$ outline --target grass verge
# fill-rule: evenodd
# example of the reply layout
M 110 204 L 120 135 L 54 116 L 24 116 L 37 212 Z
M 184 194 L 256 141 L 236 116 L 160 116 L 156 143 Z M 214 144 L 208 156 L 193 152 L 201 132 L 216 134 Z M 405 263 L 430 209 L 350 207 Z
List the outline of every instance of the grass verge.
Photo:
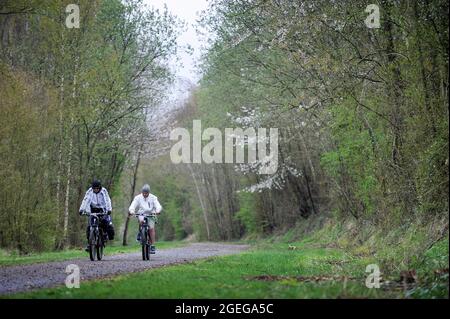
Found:
M 236 255 L 211 258 L 190 263 L 149 270 L 144 272 L 120 276 L 109 279 L 82 282 L 80 289 L 70 289 L 62 287 L 8 296 L 12 298 L 185 298 L 340 298 L 448 298 L 448 289 L 431 289 L 414 287 L 407 290 L 400 284 L 378 289 L 368 289 L 365 284 L 368 273 L 365 272 L 367 265 L 380 262 L 375 255 L 353 255 L 339 248 L 319 247 L 312 245 L 310 239 L 299 242 L 283 243 L 262 242 L 249 251 Z M 445 241 L 433 247 L 429 257 L 429 264 L 436 266 L 435 261 L 440 265 L 445 252 Z M 381 274 L 385 280 L 395 280 L 397 274 Z

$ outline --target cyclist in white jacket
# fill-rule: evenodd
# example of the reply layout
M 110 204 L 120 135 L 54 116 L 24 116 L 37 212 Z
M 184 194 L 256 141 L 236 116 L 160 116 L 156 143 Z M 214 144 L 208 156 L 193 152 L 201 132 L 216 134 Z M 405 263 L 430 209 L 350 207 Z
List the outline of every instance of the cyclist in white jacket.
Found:
M 159 202 L 157 197 L 150 193 L 150 186 L 146 183 L 142 188 L 141 193 L 135 197 L 131 204 L 129 208 L 129 214 L 136 214 L 137 209 L 137 214 L 145 214 L 153 213 L 160 214 L 162 207 Z M 151 243 L 150 252 L 151 254 L 155 254 L 156 251 L 155 246 L 156 233 L 155 232 L 155 225 L 156 217 L 148 217 L 149 222 L 150 234 L 150 245 Z M 138 216 L 139 222 L 139 228 L 144 221 L 144 216 Z M 140 241 L 140 228 L 138 234 L 137 241 Z
M 83 200 L 79 210 L 79 214 L 88 213 L 86 214 L 104 212 L 107 214 L 100 219 L 100 224 L 103 229 L 107 233 L 109 240 L 113 240 L 115 235 L 114 227 L 112 221 L 111 215 L 112 209 L 111 200 L 108 192 L 106 188 L 102 186 L 100 180 L 94 180 L 90 188 L 86 192 Z M 86 231 L 86 237 L 89 242 L 89 234 L 90 228 L 88 224 Z M 85 250 L 88 251 L 89 249 L 89 245 L 87 245 Z

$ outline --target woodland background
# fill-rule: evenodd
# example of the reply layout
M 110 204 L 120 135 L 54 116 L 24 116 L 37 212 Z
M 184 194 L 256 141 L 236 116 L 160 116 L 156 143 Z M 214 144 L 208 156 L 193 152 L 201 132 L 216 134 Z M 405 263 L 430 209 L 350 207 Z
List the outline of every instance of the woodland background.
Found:
M 100 178 L 112 196 L 118 243 L 126 244 L 134 237 L 126 217 L 127 207 L 143 182 L 148 182 L 164 207 L 158 228 L 158 238 L 166 240 L 190 239 L 216 241 L 260 238 L 275 235 L 299 237 L 308 232 L 322 231 L 339 246 L 357 245 L 366 251 L 395 247 L 390 254 L 399 256 L 407 264 L 448 234 L 448 122 L 449 116 L 448 93 L 448 2 L 440 0 L 397 1 L 377 1 L 381 11 L 381 28 L 371 30 L 364 24 L 366 4 L 349 1 L 244 1 L 214 0 L 201 16 L 200 26 L 211 34 L 200 67 L 203 76 L 198 85 L 188 84 L 189 98 L 170 112 L 161 113 L 173 75 L 168 64 L 177 54 L 177 37 L 184 24 L 166 11 L 147 10 L 136 0 L 79 0 L 81 20 L 80 29 L 66 29 L 64 8 L 70 1 L 1 1 L 0 11 L 0 247 L 27 253 L 82 245 L 86 220 L 78 216 L 79 203 L 93 178 Z M 168 131 L 174 127 L 191 127 L 193 119 L 201 119 L 203 127 L 279 127 L 279 170 L 270 176 L 257 174 L 257 166 L 237 166 L 230 164 L 172 164 L 169 157 Z

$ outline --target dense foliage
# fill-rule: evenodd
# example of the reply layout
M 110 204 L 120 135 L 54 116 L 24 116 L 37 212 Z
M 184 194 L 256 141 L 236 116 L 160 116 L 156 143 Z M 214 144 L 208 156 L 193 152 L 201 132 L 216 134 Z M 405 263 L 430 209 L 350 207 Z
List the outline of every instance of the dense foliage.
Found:
M 77 1 L 80 19 L 79 28 L 68 28 L 66 22 L 70 12 L 66 12 L 66 6 L 74 1 L 3 1 L 0 5 L 0 124 L 1 128 L 0 177 L 0 246 L 18 249 L 22 252 L 56 248 L 81 243 L 85 220 L 78 216 L 77 211 L 85 192 L 93 178 L 99 178 L 112 194 L 116 193 L 115 187 L 128 159 L 138 151 L 137 141 L 145 138 L 147 132 L 145 115 L 162 97 L 171 77 L 167 64 L 177 50 L 176 40 L 180 22 L 166 10 L 162 12 L 144 7 L 141 0 L 120 1 L 116 0 Z
M 170 78 L 167 63 L 176 51 L 177 20 L 168 13 L 144 9 L 139 0 L 80 1 L 81 29 L 67 29 L 64 24 L 66 14 L 60 1 L 30 1 L 6 1 L 0 5 L 0 104 L 0 246 L 23 250 L 52 248 L 81 242 L 83 221 L 75 213 L 90 179 L 100 177 L 113 194 L 124 244 L 136 234 L 128 231 L 127 207 L 143 182 L 148 182 L 164 207 L 158 226 L 158 238 L 170 240 L 193 236 L 201 240 L 228 240 L 286 232 L 296 228 L 320 227 L 331 221 L 337 228 L 321 228 L 326 230 L 347 229 L 349 238 L 363 243 L 377 236 L 392 246 L 403 247 L 398 238 L 407 238 L 416 246 L 402 257 L 406 263 L 448 233 L 448 1 L 377 1 L 380 11 L 380 29 L 366 26 L 366 4 L 350 1 L 214 0 L 201 15 L 200 26 L 207 30 L 208 46 L 201 63 L 202 79 L 182 108 L 178 110 L 164 127 L 146 123 L 153 114 L 151 107 L 159 103 Z M 172 164 L 168 155 L 166 130 L 176 126 L 191 128 L 193 119 L 202 119 L 202 128 L 279 128 L 278 171 L 264 176 L 258 173 L 258 165 L 208 164 Z
M 212 239 L 230 239 L 252 234 L 261 235 L 289 229 L 294 225 L 308 224 L 316 216 L 326 216 L 339 223 L 345 220 L 357 225 L 356 232 L 371 236 L 365 226 L 386 231 L 416 223 L 423 226 L 434 220 L 448 230 L 448 1 L 380 1 L 381 28 L 368 28 L 365 23 L 368 14 L 365 4 L 352 1 L 243 1 L 216 0 L 202 16 L 202 23 L 212 36 L 202 64 L 203 78 L 186 106 L 190 111 L 183 124 L 192 126 L 192 119 L 202 119 L 202 127 L 256 127 L 276 127 L 280 130 L 278 171 L 271 175 L 259 175 L 255 168 L 221 164 L 185 166 L 187 176 L 193 168 L 197 179 L 204 226 L 201 237 Z M 427 234 L 425 242 L 432 243 L 441 233 L 436 229 Z

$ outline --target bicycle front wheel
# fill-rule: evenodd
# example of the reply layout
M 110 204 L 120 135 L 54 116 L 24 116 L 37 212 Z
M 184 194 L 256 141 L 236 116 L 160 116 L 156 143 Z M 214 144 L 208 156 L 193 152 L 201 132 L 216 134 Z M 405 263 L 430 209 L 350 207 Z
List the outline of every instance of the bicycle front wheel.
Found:
M 96 247 L 96 241 L 97 243 L 95 231 L 93 228 L 90 232 L 89 243 L 89 256 L 91 261 L 95 261 L 96 257 L 97 250 Z
M 141 231 L 141 238 L 142 252 L 142 256 L 143 260 L 149 260 L 149 250 L 148 239 L 148 235 L 146 230 L 144 226 Z
M 103 251 L 104 245 L 103 240 L 102 238 L 103 234 L 100 234 L 97 245 L 96 249 L 97 251 L 97 260 L 102 260 L 103 255 Z

